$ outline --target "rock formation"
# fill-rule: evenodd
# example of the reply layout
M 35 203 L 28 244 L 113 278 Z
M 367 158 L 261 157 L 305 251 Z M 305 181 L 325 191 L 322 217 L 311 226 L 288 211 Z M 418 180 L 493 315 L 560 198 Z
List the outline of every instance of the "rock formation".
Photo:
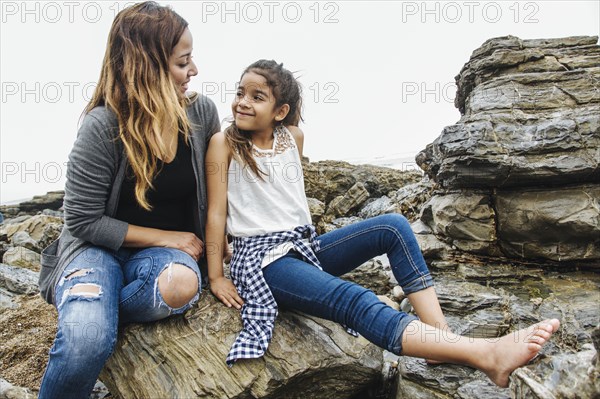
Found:
M 428 366 L 423 360 L 395 356 L 345 332 L 339 325 L 283 309 L 269 350 L 265 358 L 241 362 L 228 370 L 223 358 L 241 325 L 237 312 L 221 305 L 205 290 L 198 305 L 185 314 L 155 323 L 127 326 L 120 335 L 118 346 L 101 375 L 114 397 L 211 397 L 218 398 L 293 397 L 382 399 L 403 398 L 519 399 L 598 398 L 600 394 L 600 314 L 600 276 L 597 272 L 599 244 L 599 131 L 598 92 L 599 48 L 594 37 L 526 41 L 511 37 L 490 40 L 478 49 L 457 78 L 458 90 L 456 103 L 463 116 L 457 124 L 446 129 L 417 159 L 431 179 L 422 180 L 419 174 L 341 162 L 305 163 L 305 180 L 311 214 L 320 233 L 383 213 L 400 212 L 410 219 L 434 278 L 440 303 L 454 332 L 473 337 L 494 338 L 548 317 L 561 318 L 561 328 L 535 361 L 512 374 L 510 388 L 498 389 L 484 375 L 466 367 L 451 365 Z M 0 376 L 0 397 L 32 397 L 39 383 L 56 327 L 56 312 L 37 295 L 38 252 L 57 236 L 62 226 L 60 191 L 27 203 L 0 208 L 7 218 L 0 226 L 0 254 L 5 264 L 0 264 Z M 370 261 L 345 277 L 390 298 L 385 301 L 410 311 L 401 288 L 396 285 L 385 256 Z M 106 396 L 106 387 L 99 381 L 94 398 Z M 582 272 L 568 267 L 577 264 L 587 266 Z
M 559 39 L 525 40 L 510 36 L 488 40 L 476 50 L 456 78 L 458 89 L 455 104 L 463 116 L 456 124 L 444 128 L 440 136 L 417 156 L 417 162 L 441 188 L 424 208 L 421 218 L 437 236 L 461 250 L 485 255 L 502 255 L 523 259 L 542 259 L 565 263 L 582 263 L 600 267 L 600 48 L 597 37 L 572 37 Z
M 239 361 L 230 370 L 224 360 L 242 324 L 237 310 L 226 308 L 210 294 L 205 294 L 194 308 L 183 317 L 175 317 L 159 322 L 128 327 L 119 341 L 117 349 L 108 362 L 100 377 L 112 393 L 126 398 L 169 397 L 246 398 L 304 398 L 308 397 L 331 398 L 350 397 L 379 379 L 383 362 L 382 351 L 364 339 L 351 336 L 339 324 L 290 312 L 282 312 L 276 324 L 273 339 L 265 356 L 260 359 Z

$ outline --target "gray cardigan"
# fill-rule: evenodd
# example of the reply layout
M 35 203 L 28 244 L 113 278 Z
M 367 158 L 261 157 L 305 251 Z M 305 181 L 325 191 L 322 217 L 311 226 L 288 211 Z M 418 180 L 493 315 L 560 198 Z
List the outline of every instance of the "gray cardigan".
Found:
M 65 190 L 64 205 L 65 224 L 59 238 L 42 251 L 42 268 L 40 273 L 39 284 L 42 297 L 49 303 L 55 303 L 55 287 L 66 266 L 82 251 L 91 246 L 100 246 L 116 251 L 121 247 L 128 229 L 128 223 L 115 219 L 120 191 L 128 162 L 121 142 L 118 137 L 118 122 L 115 114 L 105 107 L 101 106 L 93 109 L 85 115 L 69 158 Z M 207 200 L 204 161 L 208 143 L 213 134 L 221 129 L 216 108 L 213 102 L 203 95 L 198 95 L 187 108 L 187 114 L 192 127 L 190 132 L 192 157 L 197 189 L 194 223 L 195 234 L 204 241 Z M 200 267 L 206 277 L 205 260 L 201 258 Z

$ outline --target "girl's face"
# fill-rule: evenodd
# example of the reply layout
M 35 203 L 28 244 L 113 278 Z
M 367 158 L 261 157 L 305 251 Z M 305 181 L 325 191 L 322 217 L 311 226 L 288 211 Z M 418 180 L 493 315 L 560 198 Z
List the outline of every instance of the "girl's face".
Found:
M 181 94 L 183 94 L 187 91 L 189 82 L 192 76 L 196 76 L 198 72 L 195 64 L 192 60 L 193 39 L 190 31 L 186 28 L 178 42 L 174 48 L 169 60 L 169 70 L 170 74 Z
M 234 119 L 238 128 L 242 130 L 260 132 L 267 130 L 272 130 L 277 122 L 281 121 L 287 113 L 286 109 L 286 105 L 276 108 L 275 106 L 276 100 L 270 87 L 268 86 L 267 81 L 263 76 L 253 72 L 247 72 L 242 77 L 237 90 L 236 96 L 232 104 L 232 111 Z

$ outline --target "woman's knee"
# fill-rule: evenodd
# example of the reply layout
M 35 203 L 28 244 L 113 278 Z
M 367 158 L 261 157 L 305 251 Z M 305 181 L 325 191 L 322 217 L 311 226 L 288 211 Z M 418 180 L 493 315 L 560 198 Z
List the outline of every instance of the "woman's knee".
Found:
M 68 363 L 92 365 L 95 364 L 103 365 L 113 351 L 117 341 L 118 329 L 116 323 L 101 323 L 97 321 L 90 320 L 76 321 L 61 323 L 60 330 L 57 336 L 53 350 L 62 354 Z
M 172 308 L 180 308 L 186 305 L 196 297 L 199 291 L 199 278 L 195 271 L 185 265 L 177 263 L 172 263 L 161 272 L 158 277 L 158 288 L 165 304 Z

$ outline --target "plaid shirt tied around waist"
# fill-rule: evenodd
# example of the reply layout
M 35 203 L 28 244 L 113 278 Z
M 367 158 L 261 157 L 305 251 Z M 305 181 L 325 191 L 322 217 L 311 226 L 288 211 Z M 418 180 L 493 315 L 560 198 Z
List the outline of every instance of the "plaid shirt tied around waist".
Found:
M 230 265 L 232 280 L 244 302 L 241 312 L 243 329 L 232 346 L 226 360 L 230 368 L 239 359 L 262 357 L 267 349 L 271 339 L 275 320 L 278 313 L 276 302 L 264 278 L 262 271 L 262 264 L 265 254 L 273 248 L 286 242 L 291 242 L 295 250 L 301 254 L 307 262 L 322 270 L 315 253 L 320 249 L 314 225 L 304 225 L 289 231 L 278 232 L 249 237 L 233 237 L 233 255 Z M 310 244 L 304 243 L 307 237 Z

